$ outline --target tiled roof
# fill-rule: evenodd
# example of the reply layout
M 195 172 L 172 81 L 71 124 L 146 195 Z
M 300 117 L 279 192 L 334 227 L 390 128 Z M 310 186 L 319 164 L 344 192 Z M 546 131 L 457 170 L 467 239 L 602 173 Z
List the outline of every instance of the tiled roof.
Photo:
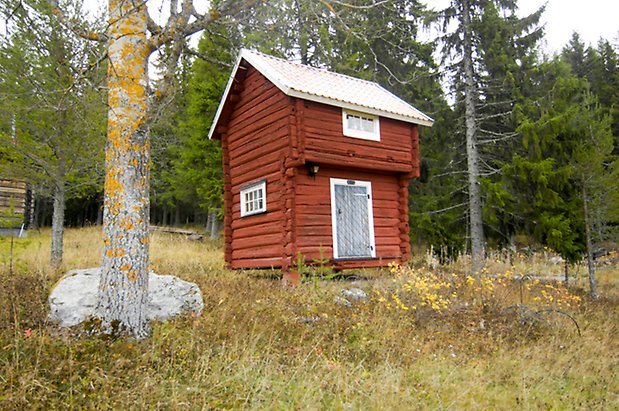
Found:
M 376 83 L 308 66 L 278 58 L 254 51 L 243 49 L 240 54 L 213 124 L 217 124 L 218 119 L 234 78 L 241 62 L 245 60 L 286 94 L 295 97 L 394 119 L 416 124 L 431 126 L 434 120 Z

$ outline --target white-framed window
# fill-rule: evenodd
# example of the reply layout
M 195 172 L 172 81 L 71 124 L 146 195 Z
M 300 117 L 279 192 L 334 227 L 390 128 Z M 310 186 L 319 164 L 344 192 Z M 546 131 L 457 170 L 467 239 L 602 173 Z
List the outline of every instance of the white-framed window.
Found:
M 240 190 L 241 206 L 241 217 L 262 213 L 267 211 L 266 202 L 266 181 L 264 179 L 242 186 Z
M 343 135 L 351 137 L 365 139 L 369 140 L 380 141 L 380 132 L 379 117 L 372 115 L 348 110 L 342 109 L 343 127 Z

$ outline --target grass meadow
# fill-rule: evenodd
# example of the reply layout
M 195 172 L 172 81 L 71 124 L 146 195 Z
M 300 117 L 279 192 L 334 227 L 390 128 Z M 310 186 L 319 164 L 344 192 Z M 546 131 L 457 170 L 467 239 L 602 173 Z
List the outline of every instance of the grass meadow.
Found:
M 547 255 L 518 256 L 510 263 L 499 255 L 489 260 L 482 282 L 467 276 L 466 261 L 429 268 L 425 254 L 416 256 L 409 266 L 380 270 L 348 272 L 349 276 L 317 276 L 322 268 L 308 269 L 304 283 L 294 288 L 283 287 L 274 272 L 235 272 L 224 269 L 221 242 L 191 242 L 176 234 L 154 233 L 151 250 L 152 269 L 160 274 L 173 274 L 200 285 L 206 306 L 201 316 L 187 316 L 164 323 L 154 323 L 152 337 L 143 341 L 87 335 L 79 329 L 61 330 L 46 320 L 48 291 L 66 270 L 97 266 L 101 252 L 100 228 L 67 229 L 63 267 L 55 271 L 48 264 L 50 231 L 31 232 L 28 239 L 0 238 L 0 409 L 343 409 L 506 409 L 618 409 L 619 405 L 619 272 L 616 262 L 598 269 L 600 300 L 592 301 L 588 298 L 585 266 L 570 269 L 574 279 L 567 289 L 562 283 L 535 280 L 535 276 L 563 276 L 563 267 L 549 264 Z M 358 287 L 367 292 L 370 300 L 347 307 L 334 301 L 343 288 Z

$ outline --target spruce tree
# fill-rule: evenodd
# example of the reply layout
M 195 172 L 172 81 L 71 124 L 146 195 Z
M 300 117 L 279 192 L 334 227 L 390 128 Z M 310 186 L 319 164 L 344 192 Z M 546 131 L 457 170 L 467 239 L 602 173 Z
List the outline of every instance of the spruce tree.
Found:
M 468 199 L 468 215 L 473 273 L 480 273 L 484 265 L 485 234 L 482 210 L 484 201 L 481 182 L 498 172 L 497 161 L 504 160 L 509 150 L 497 150 L 496 146 L 504 146 L 517 136 L 512 119 L 515 93 L 522 81 L 516 72 L 525 70 L 518 66 L 528 64 L 535 50 L 535 43 L 542 33 L 536 25 L 544 8 L 529 16 L 522 18 L 516 17 L 517 1 L 463 0 L 453 0 L 448 8 L 439 12 L 437 17 L 444 29 L 443 45 L 449 66 L 452 70 L 452 85 L 456 99 L 456 111 L 461 114 L 463 141 L 466 154 L 466 167 L 465 171 Z M 496 156 L 502 152 L 503 158 Z

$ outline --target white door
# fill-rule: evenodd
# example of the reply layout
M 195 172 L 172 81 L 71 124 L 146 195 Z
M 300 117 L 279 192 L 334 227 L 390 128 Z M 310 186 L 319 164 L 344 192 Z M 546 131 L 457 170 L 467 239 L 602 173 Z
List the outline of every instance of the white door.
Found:
M 334 258 L 372 258 L 376 256 L 375 247 L 372 204 L 371 187 L 371 182 L 364 181 L 337 179 L 331 178 L 331 199 Z

